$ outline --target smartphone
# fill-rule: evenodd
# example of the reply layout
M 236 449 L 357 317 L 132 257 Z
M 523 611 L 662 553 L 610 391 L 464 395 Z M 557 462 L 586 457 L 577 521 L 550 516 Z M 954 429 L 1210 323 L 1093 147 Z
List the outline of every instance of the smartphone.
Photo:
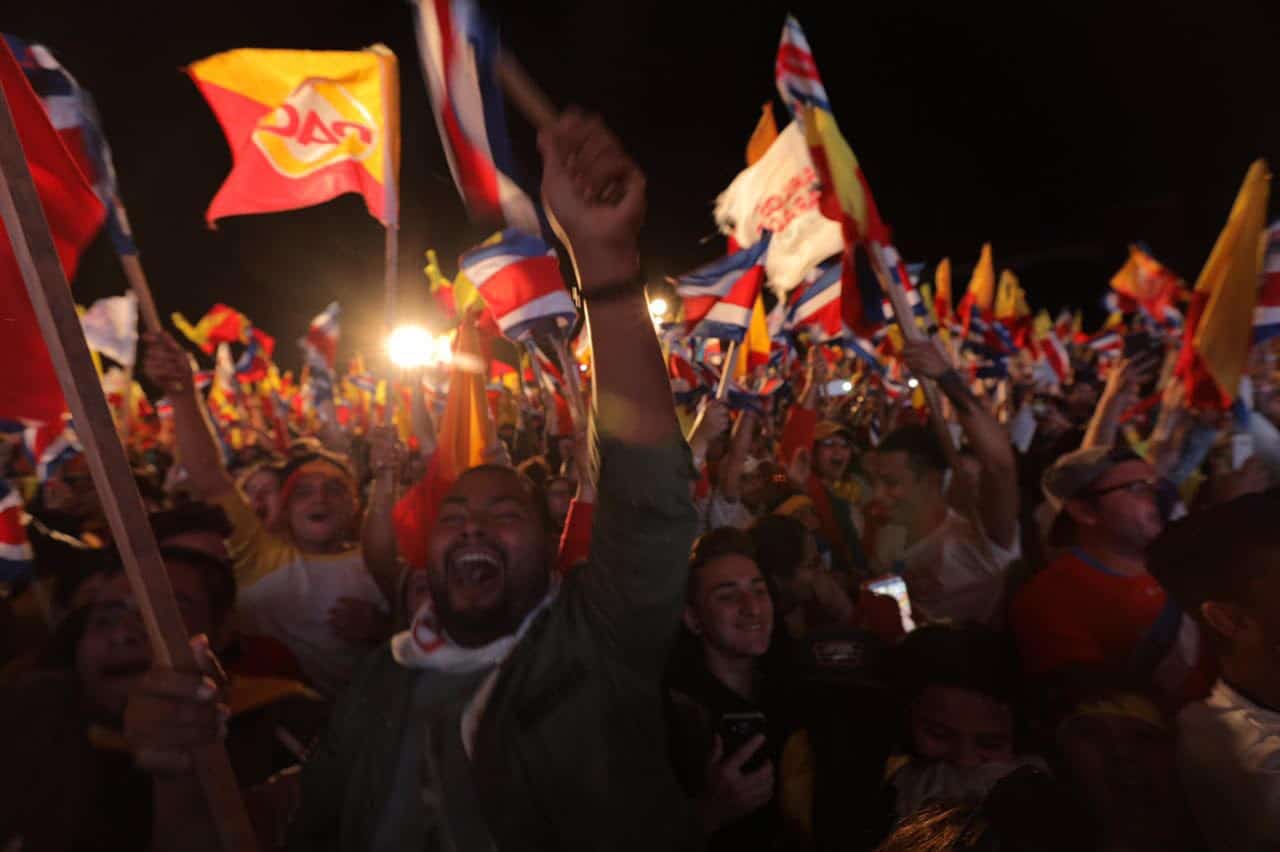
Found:
M 729 713 L 721 715 L 717 727 L 717 732 L 721 739 L 723 750 L 722 754 L 726 758 L 733 754 L 755 736 L 766 734 L 766 716 L 761 712 L 752 712 Z M 751 772 L 763 765 L 767 759 L 766 749 L 763 745 L 742 765 L 743 772 Z
M 905 580 L 900 576 L 895 575 L 869 581 L 864 584 L 867 589 L 874 593 L 886 595 L 895 599 L 898 604 L 904 632 L 909 633 L 916 628 L 913 618 L 910 600 Z

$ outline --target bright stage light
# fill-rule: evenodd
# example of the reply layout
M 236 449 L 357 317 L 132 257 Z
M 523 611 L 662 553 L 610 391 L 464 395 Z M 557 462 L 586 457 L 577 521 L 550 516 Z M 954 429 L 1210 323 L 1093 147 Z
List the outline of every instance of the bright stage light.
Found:
M 649 302 L 649 312 L 654 319 L 662 319 L 666 314 L 669 307 L 667 302 L 664 298 L 658 297 Z
M 848 381 L 843 381 L 842 388 L 845 393 L 849 393 L 853 390 L 853 386 L 852 382 Z
M 407 369 L 429 365 L 436 361 L 436 342 L 424 328 L 405 324 L 394 329 L 389 337 L 387 345 L 390 358 L 396 366 Z
M 919 383 L 916 378 L 912 377 L 913 378 L 909 378 L 907 383 L 909 387 L 913 389 L 918 387 Z

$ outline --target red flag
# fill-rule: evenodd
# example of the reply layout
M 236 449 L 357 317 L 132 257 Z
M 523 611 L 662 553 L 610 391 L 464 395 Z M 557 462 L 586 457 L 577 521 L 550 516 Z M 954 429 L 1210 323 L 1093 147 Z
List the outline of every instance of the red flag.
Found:
M 79 257 L 101 227 L 106 212 L 58 134 L 6 43 L 0 45 L 0 78 L 67 280 L 74 278 Z M 21 370 L 10 370 L 8 380 L 0 382 L 0 418 L 58 421 L 66 407 L 7 234 L 0 245 L 0 364 L 21 365 Z

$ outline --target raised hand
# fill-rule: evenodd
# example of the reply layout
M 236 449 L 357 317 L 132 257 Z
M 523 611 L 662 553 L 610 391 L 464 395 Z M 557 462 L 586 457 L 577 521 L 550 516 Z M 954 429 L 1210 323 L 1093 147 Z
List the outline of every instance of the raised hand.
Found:
M 639 273 L 638 234 L 646 212 L 645 177 L 600 119 L 571 109 L 562 114 L 556 124 L 541 131 L 538 140 L 544 163 L 542 194 L 553 227 L 572 253 L 584 296 L 590 297 L 593 291 L 634 278 Z
M 912 341 L 904 341 L 902 355 L 905 362 L 913 374 L 920 377 L 936 380 L 952 369 L 952 365 L 936 342 L 931 337 Z
M 161 332 L 146 332 L 143 337 L 146 347 L 142 364 L 144 374 L 167 393 L 174 394 L 192 389 L 194 385 L 192 364 L 190 356 L 169 334 Z
M 716 737 L 706 771 L 704 792 L 699 801 L 699 807 L 707 833 L 743 817 L 764 806 L 773 797 L 775 780 L 773 763 L 769 762 L 750 772 L 744 772 L 743 767 L 765 743 L 763 735 L 756 735 L 727 757 L 723 757 L 723 745 L 720 737 Z
M 153 668 L 138 677 L 130 690 L 124 713 L 124 734 L 137 766 L 154 774 L 169 776 L 186 774 L 192 770 L 191 752 L 198 747 L 218 742 L 225 738 L 230 711 L 226 703 L 227 678 L 204 636 L 192 637 L 191 644 L 201 671 L 195 673 Z

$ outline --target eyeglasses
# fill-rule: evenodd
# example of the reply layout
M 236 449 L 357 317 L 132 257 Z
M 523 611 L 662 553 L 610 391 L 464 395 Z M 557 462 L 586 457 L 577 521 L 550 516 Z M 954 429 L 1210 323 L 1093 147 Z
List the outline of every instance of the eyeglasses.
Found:
M 1145 479 L 1143 480 L 1136 480 L 1107 487 L 1083 492 L 1080 496 L 1085 497 L 1095 497 L 1118 491 L 1124 491 L 1130 495 L 1138 497 L 1144 496 L 1155 497 L 1159 495 L 1159 486 L 1157 481 L 1153 479 Z

